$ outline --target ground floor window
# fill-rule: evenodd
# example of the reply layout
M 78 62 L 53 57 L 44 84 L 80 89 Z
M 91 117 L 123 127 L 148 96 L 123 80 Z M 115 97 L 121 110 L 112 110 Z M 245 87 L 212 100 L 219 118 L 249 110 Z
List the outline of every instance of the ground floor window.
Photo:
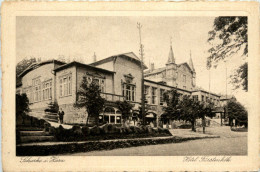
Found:
M 122 116 L 120 111 L 118 110 L 116 110 L 112 107 L 108 107 L 106 108 L 105 108 L 103 116 L 103 122 L 105 122 L 111 124 L 121 124 L 121 122 Z
M 105 114 L 103 115 L 104 119 L 104 122 L 111 124 L 121 124 L 121 115 L 109 114 Z

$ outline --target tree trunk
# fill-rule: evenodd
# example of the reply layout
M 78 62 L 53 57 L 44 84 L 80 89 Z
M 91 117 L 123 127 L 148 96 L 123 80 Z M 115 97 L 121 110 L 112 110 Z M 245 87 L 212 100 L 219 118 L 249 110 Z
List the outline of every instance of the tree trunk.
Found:
M 195 123 L 195 121 L 193 120 L 191 121 L 192 127 L 192 131 L 196 132 Z
M 88 125 L 89 117 L 89 113 L 87 116 L 86 125 Z
M 203 134 L 205 134 L 205 130 L 206 124 L 205 118 L 206 117 L 202 118 L 202 124 L 203 130 Z
M 97 116 L 96 118 L 95 116 L 95 121 L 97 126 L 99 126 L 99 116 Z

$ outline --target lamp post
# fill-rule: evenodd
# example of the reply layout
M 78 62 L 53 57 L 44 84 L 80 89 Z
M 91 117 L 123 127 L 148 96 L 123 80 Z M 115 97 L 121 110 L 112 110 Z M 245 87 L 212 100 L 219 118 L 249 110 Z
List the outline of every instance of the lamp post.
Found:
M 141 82 L 141 109 L 142 117 L 143 125 L 145 125 L 145 103 L 144 88 L 144 79 L 143 64 L 144 66 L 143 57 L 144 53 L 143 52 L 143 47 L 141 37 L 141 31 L 142 25 L 139 23 L 137 23 L 137 27 L 139 31 L 140 43 L 140 49 L 139 51 L 141 59 L 141 71 L 142 75 Z

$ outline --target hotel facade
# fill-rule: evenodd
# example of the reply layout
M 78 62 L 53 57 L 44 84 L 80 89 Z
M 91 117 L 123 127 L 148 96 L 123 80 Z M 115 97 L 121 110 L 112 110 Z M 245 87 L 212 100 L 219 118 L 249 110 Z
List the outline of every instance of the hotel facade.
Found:
M 50 102 L 57 102 L 59 106 L 65 112 L 64 123 L 73 124 L 79 124 L 86 123 L 87 115 L 86 109 L 82 108 L 78 109 L 73 106 L 77 99 L 77 92 L 80 88 L 81 83 L 84 75 L 90 82 L 94 80 L 99 84 L 101 91 L 101 96 L 106 99 L 105 107 L 103 113 L 99 116 L 100 122 L 104 122 L 116 124 L 122 123 L 122 115 L 115 102 L 127 100 L 134 105 L 132 112 L 132 121 L 138 120 L 139 107 L 141 106 L 141 89 L 142 75 L 141 60 L 132 52 L 112 56 L 89 64 L 85 64 L 77 62 L 66 63 L 56 60 L 51 60 L 34 64 L 30 66 L 24 71 L 19 76 L 21 80 L 21 84 L 17 86 L 17 93 L 26 93 L 30 103 L 30 115 L 40 118 L 44 116 L 45 110 Z M 180 95 L 190 95 L 195 99 L 201 101 L 206 101 L 210 99 L 214 102 L 216 107 L 220 105 L 220 96 L 200 89 L 196 89 L 196 74 L 191 57 L 188 63 L 176 64 L 172 48 L 170 47 L 169 57 L 164 68 L 154 69 L 153 63 L 148 71 L 146 65 L 144 74 L 145 94 L 147 106 L 149 110 L 146 114 L 146 119 L 147 123 L 151 123 L 158 124 L 160 120 L 164 124 L 173 122 L 163 117 L 164 112 L 163 109 L 166 105 L 163 99 L 164 92 L 175 88 Z M 90 118 L 89 123 L 94 122 Z

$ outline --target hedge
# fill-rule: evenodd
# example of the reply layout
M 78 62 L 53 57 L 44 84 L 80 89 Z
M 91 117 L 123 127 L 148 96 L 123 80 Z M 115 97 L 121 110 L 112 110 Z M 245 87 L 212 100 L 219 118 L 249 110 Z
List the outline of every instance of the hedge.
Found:
M 73 126 L 72 129 L 64 129 L 61 124 L 58 128 L 55 128 L 46 124 L 45 127 L 45 131 L 47 131 L 51 134 L 55 136 L 56 141 L 79 141 L 102 140 L 121 139 L 138 138 L 151 137 L 155 137 L 172 136 L 168 129 L 158 128 L 152 128 L 148 126 L 136 127 L 137 126 L 123 127 L 119 127 L 111 124 L 107 124 L 100 126 L 95 126 L 91 127 L 83 126 L 84 127 L 78 126 Z

